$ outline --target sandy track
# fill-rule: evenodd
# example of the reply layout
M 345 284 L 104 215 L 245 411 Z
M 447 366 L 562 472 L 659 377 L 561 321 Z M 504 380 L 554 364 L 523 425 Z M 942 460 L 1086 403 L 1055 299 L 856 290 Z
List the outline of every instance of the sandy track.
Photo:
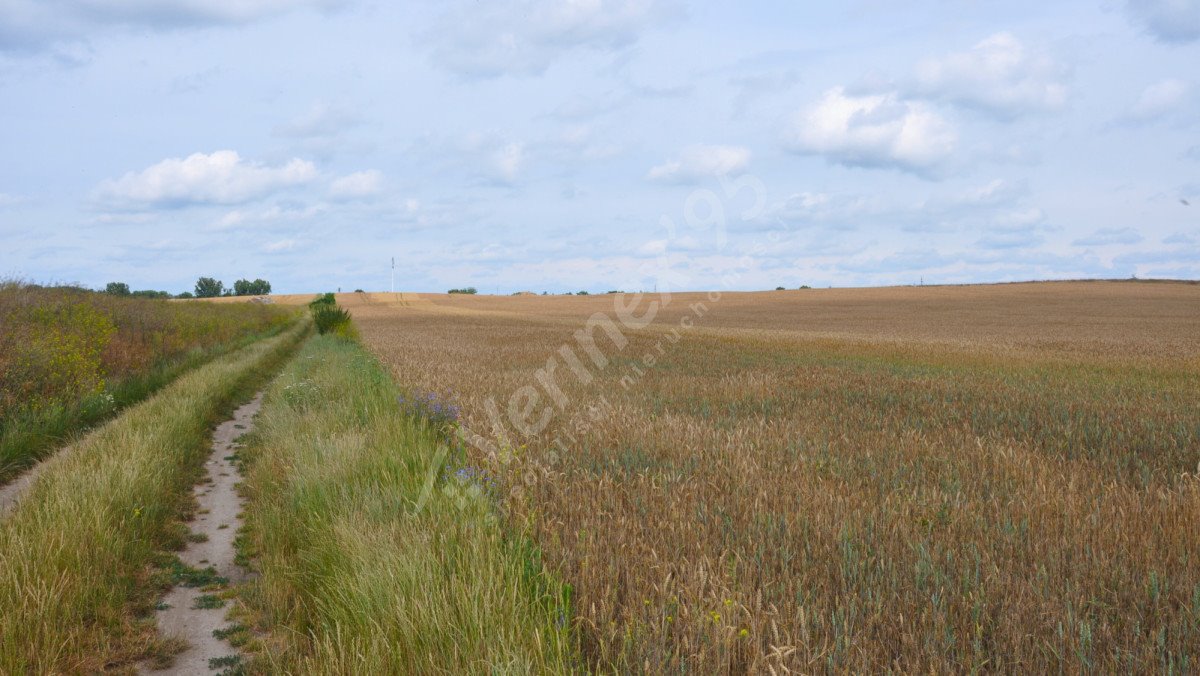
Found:
M 208 481 L 195 487 L 199 509 L 189 527 L 192 533 L 205 535 L 207 539 L 202 542 L 191 542 L 179 556 L 183 563 L 198 569 L 214 567 L 219 575 L 234 584 L 247 580 L 248 571 L 235 563 L 235 538 L 241 523 L 242 500 L 235 489 L 240 476 L 236 466 L 229 458 L 237 448 L 236 439 L 252 428 L 254 418 L 261 406 L 262 395 L 260 392 L 254 399 L 237 409 L 232 418 L 219 425 L 213 434 L 212 451 L 206 464 Z M 169 669 L 154 671 L 144 668 L 142 673 L 188 675 L 208 675 L 222 670 L 209 668 L 209 660 L 238 654 L 238 650 L 224 640 L 214 637 L 213 631 L 228 627 L 230 623 L 225 620 L 227 607 L 202 609 L 195 607 L 198 597 L 214 593 L 178 585 L 163 598 L 164 607 L 156 613 L 160 633 L 165 636 L 183 638 L 191 646 L 177 657 Z

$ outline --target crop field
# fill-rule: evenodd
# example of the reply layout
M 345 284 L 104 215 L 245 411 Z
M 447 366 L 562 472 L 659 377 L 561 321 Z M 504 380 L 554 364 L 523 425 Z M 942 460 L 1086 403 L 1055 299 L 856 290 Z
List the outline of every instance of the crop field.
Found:
M 480 297 L 431 295 L 341 294 L 366 343 L 409 393 L 457 407 L 460 460 L 495 483 L 491 496 L 508 529 L 535 542 L 546 572 L 569 590 L 571 628 L 584 668 L 604 671 L 709 673 L 863 671 L 1192 671 L 1200 653 L 1200 285 L 1170 283 L 1093 282 L 719 294 Z

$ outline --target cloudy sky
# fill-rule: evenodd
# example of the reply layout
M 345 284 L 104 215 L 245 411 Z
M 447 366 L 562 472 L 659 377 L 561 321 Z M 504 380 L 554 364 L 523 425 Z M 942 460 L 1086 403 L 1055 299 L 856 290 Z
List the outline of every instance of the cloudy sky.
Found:
M 733 287 L 742 289 L 1097 277 L 1200 277 L 1200 0 L 975 0 L 695 3 L 672 0 L 484 0 L 393 3 L 365 0 L 0 0 L 0 277 L 183 291 L 199 276 L 268 278 L 279 292 L 388 288 L 392 256 L 398 289 L 430 291 L 472 284 L 484 292 Z

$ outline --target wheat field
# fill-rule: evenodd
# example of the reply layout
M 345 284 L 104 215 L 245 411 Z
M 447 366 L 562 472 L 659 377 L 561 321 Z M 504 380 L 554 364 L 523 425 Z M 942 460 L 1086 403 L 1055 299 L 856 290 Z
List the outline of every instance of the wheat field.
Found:
M 462 451 L 502 486 L 496 506 L 508 524 L 536 541 L 546 569 L 570 587 L 574 634 L 587 668 L 602 671 L 728 673 L 859 671 L 1195 670 L 1200 654 L 1200 285 L 1169 283 L 1063 282 L 1007 285 L 589 297 L 342 294 L 367 344 L 411 392 L 430 393 L 461 407 Z

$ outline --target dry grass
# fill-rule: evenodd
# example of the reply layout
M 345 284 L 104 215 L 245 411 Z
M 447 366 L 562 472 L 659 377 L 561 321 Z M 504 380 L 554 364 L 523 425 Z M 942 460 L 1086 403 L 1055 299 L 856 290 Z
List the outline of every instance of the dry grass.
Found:
M 368 345 L 388 362 L 402 384 L 454 397 L 469 429 L 518 448 L 517 463 L 472 447 L 473 462 L 494 464 L 510 492 L 505 506 L 512 524 L 528 526 L 552 572 L 574 587 L 575 624 L 584 656 L 596 668 L 634 671 L 756 672 L 870 670 L 1194 670 L 1200 641 L 1200 467 L 1200 286 L 1179 284 L 1055 283 L 1020 285 L 726 294 L 718 301 L 677 294 L 648 328 L 622 331 L 629 343 L 620 349 L 597 332 L 606 368 L 585 362 L 594 380 L 585 387 L 558 357 L 556 382 L 569 400 L 540 434 L 525 438 L 487 414 L 490 397 L 504 418 L 511 395 L 527 384 L 542 393 L 535 412 L 552 399 L 533 375 L 566 344 L 587 360 L 572 335 L 592 312 L 612 312 L 614 298 L 422 296 L 418 302 L 338 297 L 351 310 Z M 708 308 L 690 330 L 677 328 L 696 301 Z

